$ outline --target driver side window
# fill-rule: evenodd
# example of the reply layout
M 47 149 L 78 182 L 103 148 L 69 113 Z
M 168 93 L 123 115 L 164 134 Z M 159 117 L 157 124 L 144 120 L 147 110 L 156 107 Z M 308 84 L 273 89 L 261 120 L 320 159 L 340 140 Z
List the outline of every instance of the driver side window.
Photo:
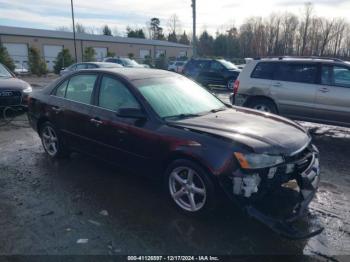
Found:
M 99 95 L 99 105 L 100 107 L 114 111 L 116 111 L 120 108 L 140 108 L 140 106 L 133 95 L 123 83 L 116 79 L 106 76 L 102 78 Z
M 212 71 L 219 72 L 223 70 L 224 69 L 223 65 L 216 61 L 213 61 L 210 66 L 210 68 Z

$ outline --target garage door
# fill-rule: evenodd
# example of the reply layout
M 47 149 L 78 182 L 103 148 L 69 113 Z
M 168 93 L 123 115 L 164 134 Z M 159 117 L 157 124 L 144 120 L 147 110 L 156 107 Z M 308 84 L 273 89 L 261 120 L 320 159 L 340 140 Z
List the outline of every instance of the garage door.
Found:
M 3 43 L 3 46 L 6 47 L 7 50 L 9 54 L 15 63 L 16 65 L 16 67 L 21 68 L 21 67 L 26 68 L 28 68 L 28 48 L 27 44 L 9 43 Z
M 94 47 L 95 53 L 95 59 L 98 61 L 103 61 L 104 58 L 107 57 L 107 48 L 101 47 Z
M 47 66 L 47 68 L 49 71 L 53 71 L 53 66 L 54 68 L 55 61 L 59 52 L 61 52 L 63 48 L 63 46 L 57 45 L 44 45 L 44 55 Z

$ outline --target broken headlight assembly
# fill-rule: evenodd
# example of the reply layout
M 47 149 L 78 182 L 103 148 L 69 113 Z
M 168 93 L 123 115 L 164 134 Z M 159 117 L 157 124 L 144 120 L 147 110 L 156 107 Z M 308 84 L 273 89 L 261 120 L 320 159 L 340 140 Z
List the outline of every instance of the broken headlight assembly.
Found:
M 260 169 L 270 167 L 272 167 L 283 163 L 284 161 L 283 157 L 274 155 L 262 154 L 249 153 L 245 154 L 246 153 L 235 152 L 234 154 L 236 158 L 240 164 L 241 168 L 246 169 Z

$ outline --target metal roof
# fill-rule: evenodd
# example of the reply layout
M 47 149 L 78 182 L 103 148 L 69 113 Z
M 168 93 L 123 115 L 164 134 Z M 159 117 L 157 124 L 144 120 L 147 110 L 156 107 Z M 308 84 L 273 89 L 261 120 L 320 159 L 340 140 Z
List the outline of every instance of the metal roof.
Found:
M 181 44 L 166 41 L 146 39 L 133 38 L 114 36 L 96 35 L 83 33 L 76 33 L 76 39 L 79 40 L 91 41 L 108 42 L 120 43 L 133 44 L 139 44 L 157 46 L 177 47 L 184 48 L 189 48 L 189 46 Z M 16 27 L 4 26 L 0 26 L 0 34 L 7 35 L 38 37 L 54 38 L 59 39 L 73 39 L 73 32 L 68 32 L 53 30 L 49 30 L 29 28 Z

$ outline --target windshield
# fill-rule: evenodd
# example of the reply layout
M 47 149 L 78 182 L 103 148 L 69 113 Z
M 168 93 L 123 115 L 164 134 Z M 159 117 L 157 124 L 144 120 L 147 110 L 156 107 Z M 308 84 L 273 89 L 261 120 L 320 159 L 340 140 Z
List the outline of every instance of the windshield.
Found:
M 11 73 L 1 64 L 0 65 L 0 77 L 3 78 L 9 78 L 13 77 Z
M 224 65 L 226 69 L 239 69 L 236 65 L 226 60 L 220 60 L 218 61 Z
M 128 66 L 138 66 L 139 65 L 136 61 L 129 59 L 122 59 L 123 63 L 124 63 Z
M 171 77 L 152 79 L 135 80 L 133 83 L 138 87 L 141 93 L 159 116 L 163 118 L 178 117 L 190 117 L 199 115 L 213 111 L 224 110 L 226 107 L 221 101 L 210 93 L 205 89 L 194 82 L 182 76 L 174 76 L 176 77 Z

